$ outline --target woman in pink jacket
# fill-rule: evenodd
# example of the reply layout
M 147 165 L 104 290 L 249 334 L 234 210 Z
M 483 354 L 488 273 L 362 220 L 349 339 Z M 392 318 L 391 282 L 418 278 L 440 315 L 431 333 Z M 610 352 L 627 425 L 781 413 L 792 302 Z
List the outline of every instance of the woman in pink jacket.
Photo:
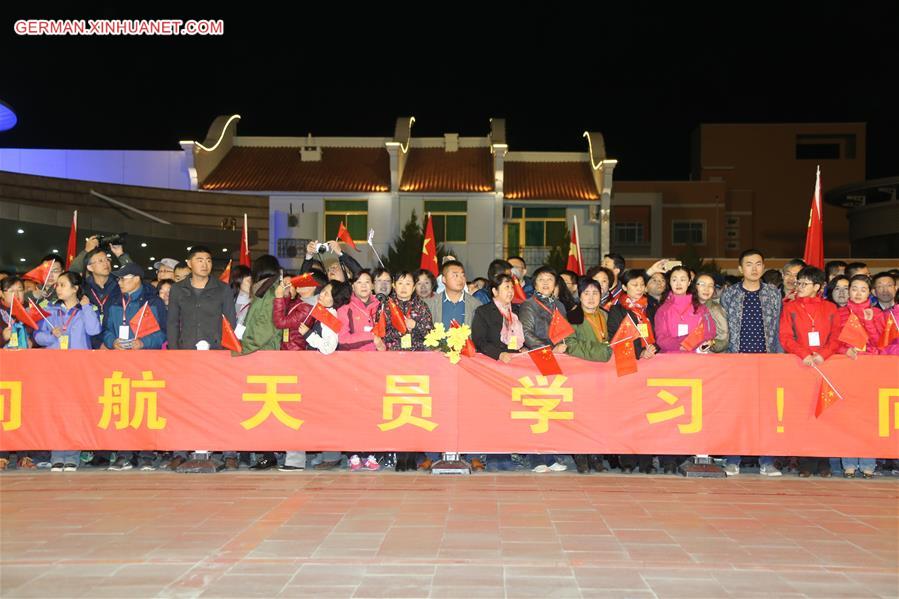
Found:
M 848 355 L 852 359 L 856 358 L 858 354 L 875 354 L 879 353 L 877 345 L 880 339 L 881 327 L 884 322 L 876 313 L 870 302 L 871 283 L 869 278 L 865 275 L 855 275 L 850 280 L 850 296 L 847 305 L 839 309 L 839 331 L 842 331 L 852 314 L 856 315 L 867 335 L 867 343 L 862 347 L 854 347 L 841 341 L 837 352 Z
M 668 290 L 662 295 L 661 304 L 654 317 L 653 324 L 656 341 L 662 352 L 678 352 L 695 351 L 685 349 L 682 345 L 686 338 L 702 323 L 704 330 L 700 343 L 695 349 L 701 353 L 707 352 L 712 345 L 716 336 L 716 326 L 708 308 L 700 302 L 691 284 L 691 276 L 686 268 L 679 266 L 668 272 Z
M 343 326 L 338 334 L 338 351 L 385 351 L 386 347 L 381 339 L 373 335 L 373 330 L 380 302 L 373 296 L 373 280 L 369 271 L 364 270 L 358 273 L 352 284 L 353 293 L 349 303 L 338 309 L 337 314 Z

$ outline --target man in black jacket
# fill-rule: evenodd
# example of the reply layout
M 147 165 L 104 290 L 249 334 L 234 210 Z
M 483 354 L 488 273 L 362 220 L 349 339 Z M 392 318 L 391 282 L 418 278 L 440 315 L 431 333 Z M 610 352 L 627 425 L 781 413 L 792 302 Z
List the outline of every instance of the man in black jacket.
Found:
M 171 290 L 167 322 L 168 349 L 195 349 L 200 342 L 205 341 L 211 349 L 221 349 L 222 314 L 234 328 L 236 320 L 235 304 L 233 294 L 229 286 L 210 276 L 212 269 L 212 256 L 210 250 L 203 246 L 193 246 L 188 255 L 187 263 L 191 270 L 191 276 L 173 285 Z

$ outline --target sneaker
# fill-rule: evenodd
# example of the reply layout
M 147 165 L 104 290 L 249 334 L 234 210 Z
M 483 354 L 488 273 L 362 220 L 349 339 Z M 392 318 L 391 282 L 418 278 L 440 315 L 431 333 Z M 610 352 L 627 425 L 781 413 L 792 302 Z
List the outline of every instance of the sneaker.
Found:
M 723 469 L 727 476 L 734 476 L 740 474 L 740 467 L 735 464 L 726 464 Z
M 543 464 L 537 466 L 532 469 L 532 472 L 537 473 L 545 473 L 550 471 L 549 467 Z
M 52 465 L 50 462 L 46 461 L 42 461 L 37 463 L 36 468 L 39 469 L 52 469 Z
M 367 469 L 373 471 L 380 470 L 380 465 L 373 455 L 370 455 L 362 465 Z
M 782 476 L 782 472 L 773 465 L 765 465 L 760 468 L 759 474 L 763 476 L 774 477 L 778 477 Z
M 167 470 L 176 471 L 178 467 L 186 461 L 183 457 L 179 456 L 175 456 L 166 464 L 162 468 Z
M 77 464 L 73 463 L 66 463 L 64 466 L 64 471 L 67 472 L 73 472 L 77 471 Z
M 359 471 L 362 467 L 362 462 L 358 455 L 353 454 L 348 461 L 348 466 L 351 471 Z
M 142 471 L 155 471 L 156 467 L 152 458 L 140 458 L 139 463 L 139 469 Z
M 277 467 L 279 468 L 277 469 L 282 472 L 295 472 L 302 471 L 305 469 L 302 467 L 285 465 Z
M 124 471 L 132 469 L 132 465 L 129 459 L 122 457 L 118 457 L 108 468 L 108 470 L 113 471 Z
M 548 467 L 549 470 L 555 472 L 562 472 L 567 470 L 567 466 L 558 462 L 554 462 L 553 464 Z
M 64 470 L 64 464 L 62 463 L 55 463 L 50 467 L 51 472 L 63 472 Z
M 229 471 L 235 471 L 239 470 L 239 462 L 238 458 L 234 457 L 229 457 L 224 459 L 222 466 L 223 469 Z

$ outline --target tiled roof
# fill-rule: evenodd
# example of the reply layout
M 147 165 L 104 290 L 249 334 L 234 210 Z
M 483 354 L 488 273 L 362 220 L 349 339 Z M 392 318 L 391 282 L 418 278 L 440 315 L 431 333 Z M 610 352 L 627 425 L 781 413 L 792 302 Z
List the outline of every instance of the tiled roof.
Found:
M 443 148 L 412 148 L 407 159 L 399 191 L 409 192 L 489 192 L 494 190 L 494 180 L 493 159 L 489 148 L 460 148 L 454 152 L 448 152 Z
M 301 162 L 300 147 L 233 147 L 201 185 L 203 190 L 234 191 L 271 191 L 380 192 L 389 191 L 390 179 L 389 158 L 385 148 L 322 148 L 322 159 L 318 162 Z
M 589 162 L 505 162 L 504 167 L 504 180 L 503 189 L 505 200 L 596 200 L 600 199 L 590 168 Z

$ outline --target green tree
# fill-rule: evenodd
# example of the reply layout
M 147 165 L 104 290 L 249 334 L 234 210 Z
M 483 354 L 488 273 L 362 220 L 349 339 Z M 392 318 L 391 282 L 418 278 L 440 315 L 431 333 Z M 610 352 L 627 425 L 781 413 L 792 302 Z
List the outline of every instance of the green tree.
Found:
M 410 218 L 404 226 L 399 235 L 388 248 L 387 256 L 382 258 L 387 269 L 392 272 L 408 271 L 412 272 L 420 268 L 421 257 L 424 240 L 423 228 L 418 222 L 415 210 L 413 210 Z M 438 264 L 447 253 L 448 253 L 441 243 L 437 245 Z
M 721 268 L 714 259 L 707 262 L 698 252 L 694 244 L 688 243 L 683 252 L 675 258 L 682 262 L 685 267 L 697 273 L 720 274 Z

